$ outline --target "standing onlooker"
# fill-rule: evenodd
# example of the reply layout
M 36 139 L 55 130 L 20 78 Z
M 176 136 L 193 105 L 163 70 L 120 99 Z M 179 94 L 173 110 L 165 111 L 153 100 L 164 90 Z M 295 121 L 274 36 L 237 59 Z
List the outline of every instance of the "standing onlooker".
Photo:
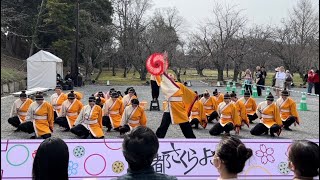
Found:
M 289 150 L 288 161 L 289 159 L 289 167 L 294 173 L 294 180 L 312 180 L 313 178 L 314 177 L 319 175 L 319 145 L 313 142 L 305 140 L 298 140 L 300 141 L 295 141 L 291 146 Z
M 262 95 L 261 90 L 261 88 L 263 84 L 263 77 L 262 72 L 260 66 L 257 66 L 256 69 L 255 78 L 255 82 L 257 85 L 257 90 L 258 96 L 261 96 Z
M 217 169 L 220 175 L 221 176 L 217 179 L 220 180 L 224 180 L 222 179 L 229 180 L 233 180 L 237 179 L 238 173 L 242 172 L 246 162 L 252 155 L 252 149 L 248 148 L 242 143 L 240 139 L 233 137 L 227 136 L 220 141 L 214 153 L 213 160 L 213 164 Z
M 280 95 L 280 90 L 281 92 L 284 88 L 285 81 L 286 75 L 285 70 L 283 66 L 282 66 L 280 67 L 279 68 L 279 72 L 276 73 L 276 83 L 275 81 L 276 94 L 278 97 L 279 99 Z
M 132 132 L 125 136 L 122 145 L 122 151 L 125 158 L 129 166 L 128 170 L 126 174 L 117 178 L 117 180 L 129 180 L 144 179 L 172 180 L 176 180 L 177 178 L 170 176 L 164 174 L 156 173 L 151 165 L 154 159 L 157 155 L 159 147 L 159 142 L 157 137 L 153 131 L 149 127 L 139 126 L 130 131 Z
M 279 71 L 279 67 L 278 66 L 275 70 L 275 72 L 272 78 L 272 87 L 276 86 L 275 85 L 276 77 L 277 72 Z
M 293 81 L 293 78 L 289 70 L 286 70 L 285 84 L 285 88 L 286 90 L 291 90 L 291 85 Z M 289 92 L 290 95 L 290 91 Z
M 307 81 L 308 83 L 308 87 L 307 91 L 308 93 L 312 93 L 312 91 L 314 84 L 313 80 L 314 76 L 314 71 L 312 67 L 311 69 L 308 73 L 308 77 Z
M 265 89 L 264 85 L 265 87 L 265 81 L 267 74 L 267 73 L 264 66 L 261 66 L 262 78 L 262 86 L 263 84 L 262 89 L 263 90 Z
M 68 147 L 64 141 L 62 139 L 54 137 L 51 137 L 46 139 L 42 142 L 37 150 L 33 163 L 32 175 L 32 179 L 35 180 L 68 180 L 68 172 L 69 156 L 69 152 Z
M 253 79 L 252 74 L 250 70 L 251 69 L 247 69 L 245 72 L 245 75 L 243 76 L 244 80 L 245 86 L 246 91 L 249 91 L 252 96 L 252 83 Z
M 315 89 L 315 94 L 318 94 L 319 96 L 320 92 L 320 88 L 319 77 L 319 70 L 315 70 L 317 71 L 315 72 L 313 80 Z

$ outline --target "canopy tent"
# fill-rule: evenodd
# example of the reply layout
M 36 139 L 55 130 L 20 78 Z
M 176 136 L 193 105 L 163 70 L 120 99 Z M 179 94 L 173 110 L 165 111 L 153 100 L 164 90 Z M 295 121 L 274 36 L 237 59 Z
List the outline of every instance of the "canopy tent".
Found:
M 27 89 L 36 88 L 47 88 L 54 89 L 56 85 L 57 79 L 57 74 L 60 74 L 62 78 L 63 76 L 63 60 L 49 52 L 41 50 L 35 54 L 27 59 Z

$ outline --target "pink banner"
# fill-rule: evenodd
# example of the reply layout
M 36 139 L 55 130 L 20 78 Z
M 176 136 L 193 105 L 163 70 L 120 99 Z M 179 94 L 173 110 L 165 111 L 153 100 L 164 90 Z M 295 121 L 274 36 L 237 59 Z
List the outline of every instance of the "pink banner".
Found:
M 167 139 L 165 140 L 160 140 L 160 146 L 157 158 L 155 158 L 152 165 L 156 172 L 163 173 L 175 176 L 179 179 L 216 179 L 220 176 L 212 163 L 212 153 L 220 139 L 199 139 L 193 140 Z M 69 179 L 82 180 L 87 178 L 106 179 L 110 179 L 126 174 L 128 166 L 122 154 L 121 148 L 122 140 L 113 140 L 105 139 L 103 140 L 64 140 L 68 144 L 70 155 L 68 172 L 69 174 Z M 247 162 L 243 172 L 239 175 L 239 179 L 292 179 L 293 173 L 288 169 L 287 164 L 288 158 L 286 153 L 293 140 L 262 140 L 256 139 L 254 140 L 246 139 L 241 140 L 253 151 L 253 155 Z M 33 161 L 36 151 L 42 140 L 1 140 L 1 179 L 31 179 L 31 174 Z M 313 141 L 319 144 L 319 140 L 311 140 Z

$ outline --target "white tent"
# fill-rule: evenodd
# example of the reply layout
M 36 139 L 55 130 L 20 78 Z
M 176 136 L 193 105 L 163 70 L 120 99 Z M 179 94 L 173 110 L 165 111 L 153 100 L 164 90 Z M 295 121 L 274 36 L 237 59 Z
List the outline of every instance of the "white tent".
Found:
M 58 57 L 46 51 L 41 50 L 35 54 L 27 59 L 27 89 L 36 88 L 45 88 L 54 89 L 56 85 L 56 82 L 57 74 L 60 74 L 62 78 L 63 76 L 63 60 Z

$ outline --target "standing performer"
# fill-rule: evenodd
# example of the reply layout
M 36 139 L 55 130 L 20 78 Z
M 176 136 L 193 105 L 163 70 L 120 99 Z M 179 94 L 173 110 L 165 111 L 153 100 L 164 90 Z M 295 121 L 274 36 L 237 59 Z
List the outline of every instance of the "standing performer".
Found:
M 194 104 L 192 108 L 191 113 L 189 117 L 190 126 L 195 125 L 195 128 L 198 129 L 199 122 L 204 129 L 205 129 L 207 125 L 208 121 L 207 116 L 205 114 L 202 102 L 200 100 L 200 96 L 198 96 L 198 98 L 196 102 Z M 198 95 L 197 91 L 194 92 Z
M 31 139 L 33 139 L 41 137 L 44 139 L 51 137 L 51 133 L 53 132 L 53 125 L 54 121 L 53 108 L 51 104 L 45 101 L 44 100 L 43 96 L 41 94 L 37 94 L 35 98 L 36 102 L 33 102 L 30 106 L 28 110 L 27 115 L 26 122 L 22 123 L 19 125 L 19 129 L 24 132 L 26 132 L 30 134 L 34 132 L 35 132 L 35 136 L 32 136 Z
M 213 96 L 214 96 L 217 103 L 217 106 L 222 102 L 224 101 L 224 96 L 220 91 L 219 93 L 217 89 L 216 88 L 214 92 L 213 90 Z
M 147 119 L 146 114 L 143 108 L 139 106 L 139 100 L 137 99 L 132 99 L 131 101 L 131 105 L 130 105 L 126 107 L 122 116 L 122 119 L 119 130 L 120 131 L 120 135 L 125 134 L 125 133 L 130 131 L 134 128 L 138 126 L 146 126 L 147 122 Z
M 256 112 L 258 116 L 261 119 L 260 122 L 249 132 L 253 135 L 260 136 L 258 135 L 264 134 L 262 133 L 268 134 L 270 128 L 270 133 L 271 137 L 275 137 L 274 133 L 277 133 L 278 137 L 280 135 L 282 126 L 282 123 L 279 112 L 279 108 L 277 106 L 274 102 L 274 98 L 272 94 L 270 93 L 267 97 L 266 101 L 261 102 L 258 106 Z
M 238 99 L 236 94 L 233 90 L 231 94 L 230 94 L 232 102 L 234 103 L 237 109 L 240 119 L 240 120 L 242 123 L 242 125 L 245 124 L 249 127 L 249 120 L 247 116 L 247 113 L 245 105 L 240 99 Z
M 189 116 L 193 106 L 197 99 L 197 95 L 191 90 L 182 84 L 175 81 L 174 75 L 170 73 L 168 74 L 165 73 L 160 76 L 155 76 L 157 83 L 160 85 L 161 89 L 165 96 L 168 103 L 165 108 L 161 123 L 156 132 L 157 138 L 164 138 L 170 125 L 170 123 L 175 124 L 179 124 L 180 127 L 183 133 L 186 138 L 196 138 L 194 134 L 191 126 L 189 122 Z
M 159 96 L 159 90 L 160 88 L 156 81 L 155 76 L 151 75 L 150 77 L 150 81 L 152 94 L 153 101 L 157 101 Z
M 10 118 L 8 119 L 8 123 L 17 128 L 16 131 L 19 131 L 19 125 L 24 122 L 26 121 L 27 112 L 29 107 L 33 101 L 27 97 L 26 91 L 21 91 L 21 94 L 19 95 L 19 99 L 15 100 L 15 102 L 13 103 L 10 115 Z
M 84 139 L 88 138 L 89 139 L 100 139 L 104 138 L 104 134 L 102 128 L 103 128 L 102 123 L 102 111 L 101 107 L 95 104 L 95 102 L 96 98 L 92 96 L 90 97 L 89 98 L 89 104 L 83 107 L 77 119 L 76 120 L 75 125 L 72 129 L 71 127 L 71 132 Z
M 208 123 L 209 122 L 211 122 L 218 117 L 217 108 L 218 107 L 217 102 L 214 97 L 211 97 L 209 92 L 210 91 L 206 90 L 203 97 L 200 100 L 203 105 L 204 111 L 206 115 Z
M 239 116 L 235 105 L 231 101 L 231 97 L 228 93 L 224 95 L 224 102 L 220 103 L 218 107 L 218 112 L 220 119 L 219 118 L 219 123 L 215 124 L 209 131 L 210 135 L 216 136 L 224 132 L 225 132 L 225 135 L 230 135 L 230 131 L 234 129 L 235 129 L 237 135 L 238 133 L 239 135 L 241 124 L 240 118 Z
M 68 100 L 64 101 L 62 105 L 62 109 L 59 116 L 56 120 L 56 123 L 60 126 L 65 128 L 65 131 L 68 131 L 73 127 L 76 120 L 80 112 L 83 107 L 83 105 L 80 100 L 75 99 L 75 95 L 73 91 L 71 91 L 68 95 Z
M 257 106 L 256 102 L 251 96 L 249 91 L 245 91 L 244 96 L 243 98 L 240 98 L 240 101 L 244 102 L 244 104 L 246 108 L 247 115 L 250 123 L 254 123 L 252 122 L 258 118 L 258 117 L 256 113 Z
M 129 88 L 131 89 L 128 89 L 128 94 L 123 97 L 122 100 L 124 107 L 124 108 L 130 105 L 131 105 L 131 100 L 133 99 L 137 99 L 137 96 L 135 94 L 135 90 L 133 88 Z
M 62 109 L 62 104 L 66 99 L 67 101 L 67 95 L 62 92 L 62 89 L 60 85 L 57 85 L 55 88 L 55 93 L 51 96 L 50 100 L 52 107 L 53 105 L 54 113 L 54 120 L 56 120 L 56 118 L 60 115 L 61 107 Z
M 281 96 L 283 96 L 277 100 L 276 103 L 280 110 L 280 116 L 285 130 L 291 131 L 293 130 L 289 128 L 294 122 L 295 126 L 297 124 L 295 123 L 300 124 L 299 117 L 296 106 L 296 102 L 291 98 L 289 97 L 289 93 L 286 89 L 281 92 Z
M 111 98 L 107 100 L 103 107 L 103 125 L 107 127 L 107 132 L 110 132 L 112 128 L 117 131 L 119 130 L 120 125 L 124 109 L 124 106 L 122 102 L 119 98 L 119 94 L 116 92 L 112 92 L 111 97 Z

